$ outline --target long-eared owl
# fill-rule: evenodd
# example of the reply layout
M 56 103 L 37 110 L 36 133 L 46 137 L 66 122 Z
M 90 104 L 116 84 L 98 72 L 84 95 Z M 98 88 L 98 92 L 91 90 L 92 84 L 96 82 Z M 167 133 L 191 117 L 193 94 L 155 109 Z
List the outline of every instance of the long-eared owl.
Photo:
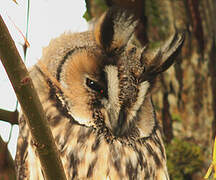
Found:
M 153 50 L 149 48 L 140 41 L 136 33 L 139 25 L 139 20 L 128 10 L 117 8 L 111 8 L 100 18 L 91 31 L 79 33 L 66 33 L 51 41 L 49 46 L 45 48 L 42 57 L 30 72 L 35 87 L 38 93 L 60 154 L 67 179 L 84 179 L 113 180 L 124 179 L 169 180 L 166 164 L 166 157 L 159 124 L 156 118 L 151 96 L 157 75 L 169 68 L 173 64 L 175 57 L 182 46 L 184 37 L 183 33 L 176 33 L 159 48 Z M 38 180 L 45 179 L 41 167 L 25 118 L 21 116 L 19 124 L 20 128 L 16 160 L 18 179 Z

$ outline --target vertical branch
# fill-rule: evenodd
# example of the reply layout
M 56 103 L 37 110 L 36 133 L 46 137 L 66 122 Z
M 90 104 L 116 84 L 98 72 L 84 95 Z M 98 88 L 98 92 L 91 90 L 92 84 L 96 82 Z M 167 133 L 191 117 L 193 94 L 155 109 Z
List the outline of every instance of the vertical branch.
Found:
M 190 12 L 192 23 L 191 23 L 193 28 L 193 32 L 195 36 L 197 41 L 198 41 L 198 46 L 200 53 L 202 56 L 203 58 L 204 48 L 204 38 L 202 24 L 202 20 L 200 15 L 199 6 L 199 1 L 195 0 L 189 0 L 187 1 Z
M 212 130 L 212 139 L 215 139 L 216 135 L 216 63 L 215 59 L 216 55 L 216 51 L 215 38 L 213 38 L 211 50 L 210 55 L 209 64 L 209 68 L 211 76 L 211 80 L 212 96 L 212 105 L 213 113 Z
M 162 116 L 163 130 L 165 138 L 165 141 L 168 143 L 170 143 L 173 137 L 172 119 L 171 116 L 169 109 L 170 111 L 170 107 L 168 99 L 168 92 L 165 92 L 163 95 L 163 101 Z

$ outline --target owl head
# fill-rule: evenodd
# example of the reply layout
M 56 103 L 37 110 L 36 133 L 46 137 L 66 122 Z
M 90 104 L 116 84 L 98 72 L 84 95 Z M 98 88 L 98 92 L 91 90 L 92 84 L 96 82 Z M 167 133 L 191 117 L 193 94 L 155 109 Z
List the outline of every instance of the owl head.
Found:
M 137 30 L 143 30 L 138 28 L 140 21 L 128 10 L 116 8 L 112 8 L 100 17 L 93 30 L 81 33 L 65 34 L 51 42 L 49 46 L 44 51 L 43 56 L 39 63 L 40 67 L 44 69 L 48 78 L 49 78 L 53 96 L 58 104 L 59 110 L 75 123 L 88 127 L 92 127 L 101 131 L 105 131 L 116 137 L 121 137 L 136 133 L 137 136 L 147 137 L 154 129 L 156 122 L 154 115 L 154 110 L 151 101 L 151 91 L 157 76 L 161 73 L 169 68 L 174 62 L 176 56 L 181 48 L 184 38 L 183 33 L 176 33 L 160 47 L 157 49 L 149 49 L 147 45 L 143 45 L 142 41 L 137 38 Z

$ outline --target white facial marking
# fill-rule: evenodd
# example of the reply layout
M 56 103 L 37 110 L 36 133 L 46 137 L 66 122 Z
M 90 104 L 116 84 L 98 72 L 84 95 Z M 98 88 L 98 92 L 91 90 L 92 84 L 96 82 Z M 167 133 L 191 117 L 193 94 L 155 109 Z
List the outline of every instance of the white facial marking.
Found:
M 91 119 L 88 118 L 82 118 L 78 117 L 73 114 L 72 113 L 72 118 L 73 116 L 74 120 L 83 125 L 90 126 L 94 124 L 89 120 Z
M 106 104 L 106 108 L 107 108 L 110 115 L 112 115 L 113 116 L 109 118 L 111 122 L 110 123 L 111 127 L 115 127 L 116 124 L 118 119 L 118 115 L 120 110 L 119 97 L 119 86 L 118 71 L 117 67 L 110 65 L 105 67 L 105 72 L 107 73 L 108 89 L 108 96 L 109 98 L 108 102 L 110 102 Z M 108 125 L 110 124 L 107 121 Z
M 139 108 L 140 108 L 144 101 L 145 97 L 145 96 L 150 85 L 148 81 L 145 81 L 141 83 L 139 88 L 139 92 L 138 95 L 137 100 L 134 105 L 130 108 L 128 116 L 128 122 L 132 121 L 132 120 L 136 115 Z
M 119 91 L 119 87 L 118 72 L 117 67 L 109 65 L 105 67 L 105 72 L 107 73 L 108 87 L 109 98 L 110 102 L 114 103 L 115 104 L 119 104 L 118 97 Z

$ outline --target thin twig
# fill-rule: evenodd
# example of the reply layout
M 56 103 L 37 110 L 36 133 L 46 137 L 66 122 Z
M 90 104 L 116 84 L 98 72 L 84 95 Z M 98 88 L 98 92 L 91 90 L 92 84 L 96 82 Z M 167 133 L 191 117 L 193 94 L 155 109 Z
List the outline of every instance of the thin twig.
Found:
M 16 111 L 11 111 L 0 109 L 0 120 L 10 123 L 13 125 L 16 124 L 18 124 L 18 113 L 17 109 Z

